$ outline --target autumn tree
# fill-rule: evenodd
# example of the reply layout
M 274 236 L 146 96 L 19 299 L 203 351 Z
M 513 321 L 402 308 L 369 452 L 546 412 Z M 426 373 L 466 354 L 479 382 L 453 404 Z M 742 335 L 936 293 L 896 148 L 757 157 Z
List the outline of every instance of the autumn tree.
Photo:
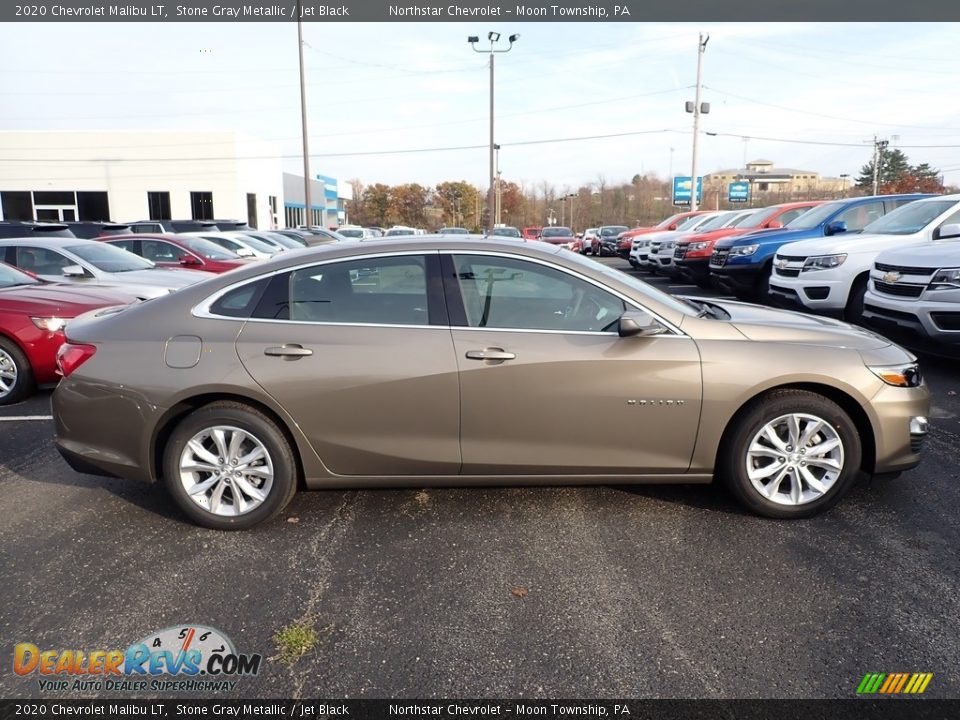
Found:
M 364 225 L 386 226 L 390 225 L 391 191 L 390 187 L 381 183 L 376 183 L 365 188 L 362 193 L 361 211 Z
M 879 167 L 878 192 L 882 194 L 913 192 L 941 192 L 942 186 L 939 171 L 924 163 L 914 166 L 910 164 L 906 155 L 899 149 L 881 148 L 879 155 Z M 861 173 L 857 180 L 856 186 L 868 193 L 872 193 L 873 187 L 874 161 L 872 160 L 861 168 Z
M 477 188 L 464 180 L 459 181 L 446 181 L 438 184 L 435 189 L 433 201 L 435 206 L 442 210 L 444 222 L 453 225 L 462 226 L 471 229 L 479 229 L 480 219 L 477 214 L 479 192 Z
M 427 223 L 426 210 L 430 197 L 430 190 L 416 183 L 395 186 L 390 189 L 390 201 L 389 206 L 391 218 L 396 220 L 398 224 L 413 227 L 424 227 Z

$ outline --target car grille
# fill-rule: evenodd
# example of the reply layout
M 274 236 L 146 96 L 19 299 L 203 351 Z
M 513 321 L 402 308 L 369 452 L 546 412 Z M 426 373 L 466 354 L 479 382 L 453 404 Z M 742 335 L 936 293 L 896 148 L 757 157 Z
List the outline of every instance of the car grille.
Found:
M 682 259 L 686 256 L 687 250 L 687 246 L 678 246 L 674 251 L 674 259 Z
M 939 268 L 915 267 L 911 267 L 891 265 L 882 263 L 875 263 L 875 270 L 882 272 L 898 272 L 911 275 L 929 275 L 935 272 Z
M 915 298 L 920 297 L 924 290 L 924 286 L 898 283 L 889 283 L 878 280 L 874 280 L 874 289 L 879 293 L 894 296 Z
M 726 264 L 729 254 L 729 250 L 727 249 L 714 250 L 711 256 L 710 263 L 711 266 L 721 267 Z
M 803 262 L 807 259 L 806 256 L 789 256 L 778 254 L 776 259 L 781 259 L 790 262 Z
M 892 321 L 896 320 L 904 323 L 908 323 L 915 326 L 920 324 L 919 318 L 915 315 L 911 313 L 903 312 L 875 306 L 869 304 L 865 304 L 864 309 L 868 312 L 873 313 L 885 319 Z
M 960 331 L 960 313 L 950 312 L 933 312 L 930 317 L 936 325 L 942 330 L 949 331 Z
M 800 274 L 800 268 L 775 268 L 775 274 L 780 276 L 787 277 L 798 277 Z
M 910 446 L 911 452 L 915 453 L 919 453 L 922 449 L 926 435 L 910 435 Z

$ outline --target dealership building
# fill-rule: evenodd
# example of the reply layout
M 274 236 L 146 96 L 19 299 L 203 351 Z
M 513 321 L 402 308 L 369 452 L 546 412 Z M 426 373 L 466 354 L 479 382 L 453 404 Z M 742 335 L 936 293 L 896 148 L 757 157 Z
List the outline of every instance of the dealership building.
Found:
M 20 131 L 0 132 L 0 220 L 72 221 L 79 220 L 125 222 L 150 219 L 238 219 L 260 229 L 283 226 L 284 188 L 281 153 L 279 145 L 233 132 L 213 132 L 111 131 Z

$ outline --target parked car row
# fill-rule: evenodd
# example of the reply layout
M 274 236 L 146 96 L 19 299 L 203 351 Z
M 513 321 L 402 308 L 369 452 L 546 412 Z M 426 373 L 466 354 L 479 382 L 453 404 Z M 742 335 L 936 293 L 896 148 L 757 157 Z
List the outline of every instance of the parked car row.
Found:
M 686 220 L 678 234 L 661 231 L 643 234 L 631 241 L 630 262 L 634 267 L 684 278 L 702 287 L 716 285 L 742 300 L 804 310 L 881 328 L 907 330 L 942 344 L 960 345 L 960 243 L 946 242 L 960 239 L 960 195 L 903 194 L 854 198 L 827 202 L 789 203 L 758 210 L 739 218 L 732 212 L 720 214 L 695 228 L 691 220 L 711 215 L 707 212 Z

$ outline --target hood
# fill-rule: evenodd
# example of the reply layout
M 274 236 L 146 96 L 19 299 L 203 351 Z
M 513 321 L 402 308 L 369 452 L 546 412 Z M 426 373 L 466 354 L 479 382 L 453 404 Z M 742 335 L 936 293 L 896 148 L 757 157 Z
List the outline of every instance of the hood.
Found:
M 727 248 L 737 245 L 748 245 L 756 243 L 763 245 L 777 243 L 781 244 L 803 240 L 813 237 L 822 238 L 822 230 L 818 227 L 811 229 L 795 230 L 785 229 L 766 229 L 758 231 L 753 231 L 746 234 L 729 237 L 719 240 L 716 244 L 716 248 Z
M 109 273 L 105 279 L 112 285 L 146 285 L 152 287 L 178 289 L 212 277 L 209 273 L 193 270 L 170 268 L 152 268 L 119 273 Z
M 876 258 L 876 262 L 908 267 L 940 268 L 951 267 L 960 267 L 960 240 L 941 240 L 939 241 L 930 241 L 907 248 L 886 250 Z
M 699 233 L 693 232 L 689 233 L 678 239 L 678 244 L 690 242 L 715 241 L 732 236 L 744 234 L 745 230 L 734 228 L 723 228 L 721 229 L 707 231 Z
M 73 317 L 89 311 L 107 306 L 128 304 L 137 300 L 134 296 L 100 287 L 81 287 L 53 284 L 48 285 L 39 284 L 0 289 L 0 312 L 20 312 L 45 316 Z
M 844 253 L 876 253 L 884 250 L 908 246 L 913 246 L 926 242 L 925 238 L 908 235 L 844 234 L 827 237 L 805 240 L 799 242 L 791 243 L 780 248 L 780 254 L 803 257 Z
M 720 306 L 731 315 L 730 321 L 747 339 L 768 342 L 777 342 L 846 347 L 862 351 L 879 349 L 891 345 L 888 340 L 870 331 L 833 319 L 734 301 L 720 301 L 709 299 L 710 303 Z
M 692 232 L 688 230 L 684 231 L 676 230 L 661 230 L 649 234 L 643 239 L 648 239 L 652 241 L 661 241 L 670 240 L 690 234 L 692 234 Z

